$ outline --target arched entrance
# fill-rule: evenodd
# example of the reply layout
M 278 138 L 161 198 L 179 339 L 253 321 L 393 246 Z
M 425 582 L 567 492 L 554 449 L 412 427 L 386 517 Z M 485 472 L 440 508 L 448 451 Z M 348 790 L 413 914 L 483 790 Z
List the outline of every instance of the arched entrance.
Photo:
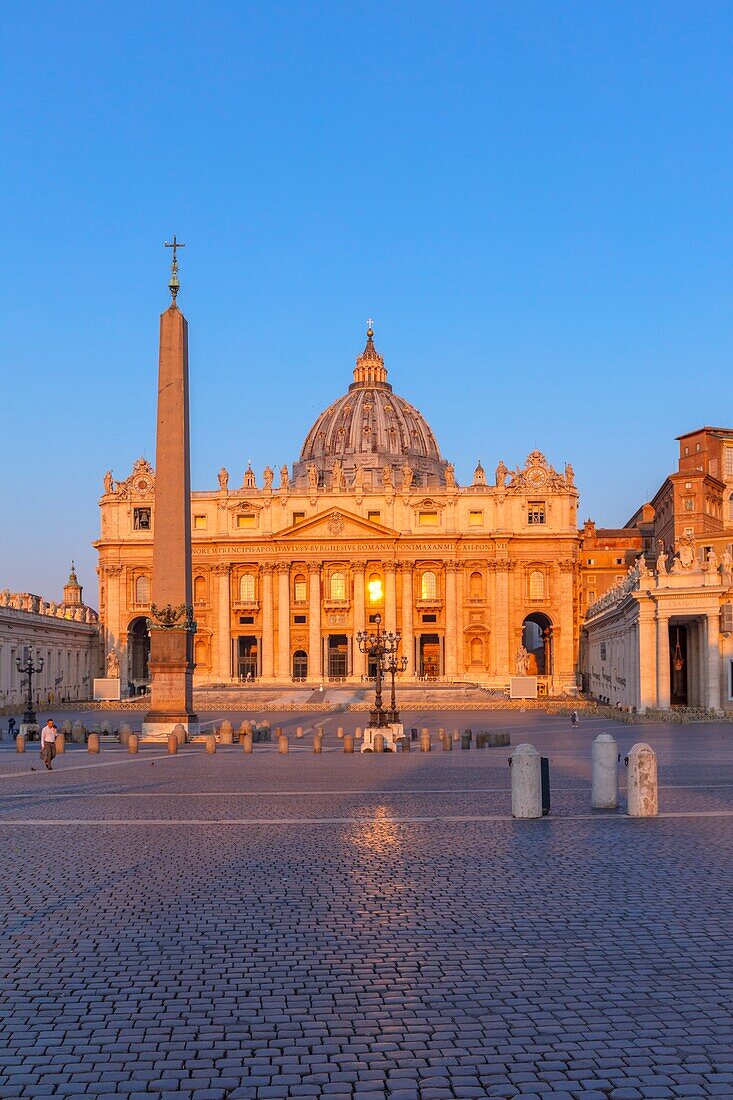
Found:
M 237 673 L 239 679 L 249 682 L 255 680 L 258 675 L 258 640 L 256 636 L 238 636 L 237 641 Z
M 150 647 L 150 637 L 147 617 L 141 616 L 130 622 L 128 629 L 128 678 L 134 694 L 143 691 L 150 681 L 149 663 Z
M 346 635 L 329 635 L 328 640 L 328 675 L 330 680 L 340 680 L 345 679 L 348 673 L 348 640 Z
M 529 655 L 529 663 L 527 671 L 531 675 L 548 676 L 552 675 L 553 667 L 552 638 L 552 623 L 548 616 L 541 612 L 533 612 L 524 619 L 522 627 L 522 644 Z
M 303 681 L 307 680 L 308 670 L 308 656 L 306 651 L 302 650 L 298 650 L 294 652 L 292 662 L 292 675 L 294 680 Z

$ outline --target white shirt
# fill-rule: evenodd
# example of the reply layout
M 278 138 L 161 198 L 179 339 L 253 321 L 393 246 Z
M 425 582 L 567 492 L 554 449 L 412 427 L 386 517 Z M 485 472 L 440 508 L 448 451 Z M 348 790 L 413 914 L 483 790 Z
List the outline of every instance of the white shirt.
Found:
M 57 729 L 46 724 L 41 731 L 41 748 L 43 748 L 46 743 L 54 744 L 57 736 Z

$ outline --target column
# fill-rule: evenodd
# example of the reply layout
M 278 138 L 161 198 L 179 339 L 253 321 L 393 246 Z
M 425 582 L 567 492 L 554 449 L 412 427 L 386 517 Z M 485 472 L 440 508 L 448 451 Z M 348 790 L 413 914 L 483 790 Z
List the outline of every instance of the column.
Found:
M 289 680 L 292 674 L 290 664 L 290 567 L 288 562 L 279 562 L 277 566 L 278 578 L 278 646 L 277 677 L 282 680 Z
M 309 576 L 309 640 L 308 663 L 308 680 L 312 682 L 320 682 L 322 678 L 321 627 L 321 592 L 320 563 L 311 562 L 307 565 Z
M 446 561 L 445 566 L 445 674 L 447 678 L 452 680 L 457 677 L 457 640 L 456 635 L 457 613 L 456 583 L 457 563 L 453 561 Z
M 689 622 L 687 626 L 687 668 L 686 672 L 687 682 L 688 704 L 692 706 L 703 706 L 700 678 L 699 649 L 699 622 Z
M 353 676 L 359 679 L 367 674 L 367 657 L 359 649 L 356 639 L 356 634 L 366 628 L 365 596 L 365 564 L 356 562 L 353 566 L 353 630 L 354 634 L 353 649 Z
M 385 579 L 385 620 L 384 627 L 385 631 L 396 631 L 396 574 L 397 564 L 393 561 L 384 563 Z
M 509 645 L 508 576 L 510 564 L 508 560 L 496 560 L 496 608 L 495 612 L 496 622 L 495 642 L 496 656 L 496 675 L 508 682 L 510 677 L 514 673 L 510 671 L 509 656 Z
M 273 594 L 273 576 L 274 564 L 266 561 L 261 567 L 262 595 L 262 644 L 261 675 L 264 680 L 272 680 L 274 675 L 274 617 Z
M 707 695 L 706 706 L 712 710 L 719 710 L 721 706 L 721 693 L 720 689 L 721 671 L 721 666 L 719 640 L 719 611 L 717 607 L 712 613 L 708 613 L 706 620 L 707 629 L 706 634 L 707 645 L 705 656 L 707 667 Z
M 561 688 L 576 684 L 574 654 L 575 650 L 574 639 L 574 604 L 573 595 L 576 566 L 574 561 L 568 559 L 560 562 L 559 589 L 559 610 L 560 636 L 555 653 L 555 666 L 553 670 L 555 685 Z
M 232 676 L 231 639 L 231 631 L 230 566 L 226 564 L 219 564 L 214 566 L 213 571 L 217 578 L 217 617 L 216 652 L 212 656 L 213 665 L 218 679 L 229 680 Z
M 669 710 L 671 703 L 670 666 L 669 637 L 669 615 L 664 613 L 657 607 L 656 627 L 657 631 L 656 641 L 657 655 L 657 705 L 659 709 Z
M 123 630 L 122 616 L 121 612 L 123 606 L 127 609 L 127 598 L 121 598 L 125 581 L 122 576 L 123 570 L 122 565 L 111 565 L 105 567 L 107 581 L 106 602 L 106 612 L 104 616 L 105 634 L 105 647 L 104 658 L 113 649 L 118 652 L 120 664 L 121 676 L 124 686 L 129 674 L 129 656 L 123 654 L 118 648 L 122 634 L 126 632 L 127 622 Z
M 656 628 L 653 603 L 648 600 L 639 604 L 638 655 L 638 697 L 637 706 L 640 713 L 644 713 L 648 709 L 657 705 L 657 659 Z
M 413 563 L 402 563 L 402 601 L 401 605 L 402 641 L 401 655 L 407 656 L 408 662 L 406 677 L 413 680 L 417 674 L 414 658 L 414 625 L 413 602 Z

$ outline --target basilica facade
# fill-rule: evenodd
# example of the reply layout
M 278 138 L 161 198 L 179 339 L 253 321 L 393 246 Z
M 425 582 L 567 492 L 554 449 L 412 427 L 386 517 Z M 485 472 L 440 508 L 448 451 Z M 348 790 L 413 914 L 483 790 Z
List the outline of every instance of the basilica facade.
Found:
M 479 461 L 469 486 L 458 486 L 452 464 L 442 457 L 435 436 L 418 410 L 394 392 L 370 329 L 347 392 L 321 414 L 306 436 L 298 461 L 277 471 L 267 467 L 259 483 L 249 467 L 237 486 L 221 468 L 216 489 L 191 493 L 196 684 L 363 682 L 375 673 L 357 644 L 358 632 L 380 628 L 402 632 L 399 655 L 407 658 L 406 678 L 504 687 L 518 670 L 538 674 L 541 692 L 575 691 L 580 612 L 578 495 L 571 466 L 558 473 L 538 450 L 512 471 L 501 461 L 489 479 Z M 155 470 L 141 458 L 124 481 L 105 475 L 99 541 L 100 612 L 106 653 L 114 652 L 131 692 L 147 685 L 155 503 Z

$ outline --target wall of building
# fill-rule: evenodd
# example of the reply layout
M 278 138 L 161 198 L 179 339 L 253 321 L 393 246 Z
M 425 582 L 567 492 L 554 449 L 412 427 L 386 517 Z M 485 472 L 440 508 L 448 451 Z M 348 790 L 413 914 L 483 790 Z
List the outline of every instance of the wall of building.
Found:
M 99 628 L 95 621 L 85 621 L 95 613 L 80 608 L 78 619 L 39 610 L 32 610 L 0 604 L 0 707 L 16 708 L 25 704 L 28 690 L 20 685 L 24 678 L 17 668 L 15 659 L 20 658 L 23 665 L 28 652 L 33 655 L 34 665 L 43 657 L 44 667 L 40 674 L 33 678 L 34 701 L 37 706 L 67 701 L 83 701 L 92 698 L 92 679 L 100 673 Z M 40 600 L 34 607 L 44 606 Z

